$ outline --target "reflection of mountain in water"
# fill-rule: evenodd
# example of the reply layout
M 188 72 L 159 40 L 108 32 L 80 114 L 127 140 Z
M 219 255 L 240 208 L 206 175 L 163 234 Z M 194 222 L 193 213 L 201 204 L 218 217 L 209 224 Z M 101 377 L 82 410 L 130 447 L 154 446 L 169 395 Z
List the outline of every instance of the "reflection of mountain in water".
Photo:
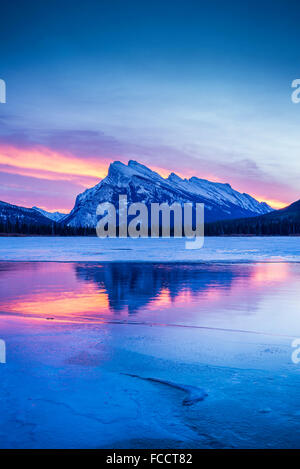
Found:
M 136 313 L 140 308 L 145 306 L 155 299 L 159 297 L 163 291 L 168 291 L 171 301 L 175 301 L 177 296 L 184 291 L 188 291 L 193 295 L 204 294 L 212 289 L 216 289 L 229 290 L 235 277 L 239 277 L 246 274 L 241 272 L 239 268 L 233 269 L 226 266 L 215 266 L 188 264 L 160 264 L 138 263 L 112 263 L 99 265 L 87 264 L 76 264 L 75 266 L 77 277 L 81 280 L 89 282 L 91 281 L 97 284 L 101 290 L 105 290 L 108 295 L 110 309 L 115 312 L 121 311 L 124 307 L 128 307 L 129 314 Z

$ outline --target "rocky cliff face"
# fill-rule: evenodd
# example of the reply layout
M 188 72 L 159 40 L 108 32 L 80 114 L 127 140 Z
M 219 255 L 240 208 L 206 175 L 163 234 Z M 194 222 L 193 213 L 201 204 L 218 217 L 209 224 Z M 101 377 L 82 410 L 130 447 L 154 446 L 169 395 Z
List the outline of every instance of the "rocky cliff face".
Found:
M 118 205 L 119 195 L 126 194 L 128 203 L 142 202 L 149 206 L 152 202 L 161 203 L 166 202 L 170 204 L 174 202 L 181 203 L 189 202 L 205 204 L 205 220 L 209 222 L 218 220 L 257 216 L 273 211 L 266 203 L 260 203 L 248 194 L 243 194 L 236 191 L 228 184 L 217 183 L 195 177 L 188 179 L 182 179 L 174 173 L 170 174 L 168 178 L 164 178 L 145 166 L 135 161 L 129 161 L 128 165 L 116 161 L 110 165 L 108 174 L 99 184 L 77 196 L 73 210 L 63 219 L 63 223 L 76 227 L 95 226 L 97 222 L 96 209 L 99 203 L 108 202 Z

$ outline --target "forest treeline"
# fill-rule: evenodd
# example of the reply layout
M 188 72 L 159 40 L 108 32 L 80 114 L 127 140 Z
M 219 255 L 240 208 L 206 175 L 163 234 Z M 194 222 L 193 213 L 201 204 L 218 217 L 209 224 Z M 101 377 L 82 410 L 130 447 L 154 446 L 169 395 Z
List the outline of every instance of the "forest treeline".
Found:
M 267 221 L 258 219 L 257 220 L 251 219 L 246 220 L 235 220 L 215 222 L 205 225 L 205 236 L 212 236 L 248 235 L 257 236 L 285 236 L 300 235 L 300 221 L 276 220 Z
M 268 222 L 262 217 L 237 220 L 229 220 L 210 223 L 205 225 L 205 236 L 241 236 L 245 235 L 258 236 L 285 236 L 300 235 L 300 221 L 282 219 L 268 220 Z M 0 234 L 7 235 L 18 235 L 61 236 L 96 236 L 96 232 L 95 228 L 87 227 L 73 227 L 53 222 L 46 225 L 32 224 L 16 222 L 14 223 L 9 221 L 5 222 L 0 222 Z
M 9 235 L 21 235 L 58 236 L 89 236 L 96 235 L 95 228 L 83 227 L 72 227 L 61 224 L 55 222 L 43 225 L 44 224 L 28 223 L 22 223 L 17 220 L 16 222 L 6 221 L 0 221 L 0 234 Z

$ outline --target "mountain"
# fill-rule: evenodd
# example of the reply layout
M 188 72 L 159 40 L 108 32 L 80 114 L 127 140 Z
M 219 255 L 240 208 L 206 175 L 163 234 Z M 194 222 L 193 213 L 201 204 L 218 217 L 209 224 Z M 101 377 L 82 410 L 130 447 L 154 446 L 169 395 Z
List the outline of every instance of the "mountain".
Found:
M 300 235 L 300 199 L 287 207 L 264 215 L 251 218 L 247 218 L 232 220 L 225 220 L 218 222 L 208 224 L 205 228 L 207 235 L 287 235 Z
M 300 222 L 300 200 L 299 200 L 282 209 L 271 212 L 273 213 L 268 214 L 267 220 L 277 221 L 296 222 Z
M 64 236 L 74 236 L 78 235 L 82 236 L 95 235 L 95 229 L 84 227 L 74 227 L 66 226 L 63 222 L 59 223 L 42 214 L 40 211 L 35 208 L 27 208 L 14 205 L 1 201 L 0 202 L 0 235 L 31 235 Z
M 19 226 L 23 224 L 30 225 L 51 225 L 51 220 L 43 215 L 38 211 L 32 208 L 27 208 L 10 204 L 2 201 L 0 201 L 0 224 L 4 225 L 7 224 L 14 225 L 18 224 Z
M 38 207 L 34 206 L 32 209 L 37 211 L 46 217 L 53 221 L 58 222 L 62 222 L 62 220 L 67 216 L 65 215 L 67 214 L 56 211 L 57 212 L 49 212 Z
M 195 177 L 188 179 L 183 179 L 172 172 L 167 179 L 136 161 L 129 161 L 127 165 L 117 161 L 110 165 L 108 175 L 94 187 L 78 195 L 73 209 L 63 220 L 64 224 L 75 227 L 87 227 L 96 226 L 97 221 L 96 210 L 99 203 L 108 202 L 118 205 L 119 195 L 127 194 L 128 203 L 143 202 L 149 206 L 151 202 L 163 203 L 167 201 L 170 205 L 174 202 L 182 202 L 205 203 L 205 221 L 210 222 L 225 219 L 230 219 L 246 217 L 253 217 L 270 212 L 274 210 L 265 203 L 260 203 L 248 194 L 243 194 L 233 189 L 229 184 L 217 183 Z

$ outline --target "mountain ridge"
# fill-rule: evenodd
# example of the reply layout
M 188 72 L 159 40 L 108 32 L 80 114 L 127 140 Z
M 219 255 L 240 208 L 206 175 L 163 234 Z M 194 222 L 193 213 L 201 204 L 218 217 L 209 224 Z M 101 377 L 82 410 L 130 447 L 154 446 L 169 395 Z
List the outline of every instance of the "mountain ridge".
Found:
M 48 211 L 45 210 L 35 206 L 32 207 L 32 208 L 51 220 L 57 222 L 62 222 L 63 218 L 65 218 L 67 214 L 59 212 L 59 211 L 52 212 Z
M 247 219 L 274 213 L 273 209 L 263 202 L 259 202 L 250 195 L 236 191 L 229 183 L 214 182 L 194 176 L 188 179 L 183 178 L 172 172 L 165 178 L 156 172 L 134 160 L 130 160 L 127 165 L 119 161 L 112 162 L 109 166 L 107 176 L 94 186 L 77 195 L 73 209 L 67 215 L 59 212 L 48 212 L 36 206 L 28 208 L 15 205 L 0 201 L 0 222 L 4 227 L 8 222 L 12 225 L 19 224 L 52 226 L 54 231 L 59 231 L 58 226 L 64 226 L 74 230 L 95 228 L 97 221 L 96 209 L 99 203 L 112 202 L 117 208 L 119 200 L 119 195 L 127 195 L 128 204 L 135 202 L 143 202 L 149 207 L 152 202 L 159 203 L 166 203 L 170 205 L 175 202 L 182 204 L 189 202 L 195 203 L 204 203 L 205 209 L 205 222 L 210 223 L 222 220 Z
M 3 224 L 7 223 L 14 224 L 20 224 L 45 225 L 49 225 L 52 223 L 50 219 L 46 217 L 38 211 L 32 208 L 30 208 L 19 206 L 2 201 L 0 201 L 0 222 Z
M 160 203 L 165 202 L 170 204 L 174 202 L 184 203 L 189 202 L 205 204 L 205 216 L 207 221 L 255 216 L 273 211 L 265 202 L 259 202 L 248 194 L 239 192 L 233 189 L 230 184 L 226 183 L 213 182 L 195 177 L 188 179 L 183 179 L 174 173 L 165 178 L 149 168 L 131 159 L 127 165 L 119 161 L 112 162 L 109 167 L 107 176 L 92 188 L 86 190 L 77 196 L 74 206 L 69 215 L 64 218 L 64 223 L 71 226 L 96 226 L 97 221 L 96 210 L 99 203 L 110 202 L 117 206 L 119 195 L 127 195 L 128 203 L 143 202 L 148 206 L 152 202 Z
M 231 220 L 226 220 L 210 223 L 205 226 L 206 235 L 216 236 L 219 235 L 264 235 L 268 236 L 275 235 L 282 235 L 286 236 L 291 235 L 300 235 L 300 199 L 286 207 L 263 215 L 252 218 L 246 218 Z

